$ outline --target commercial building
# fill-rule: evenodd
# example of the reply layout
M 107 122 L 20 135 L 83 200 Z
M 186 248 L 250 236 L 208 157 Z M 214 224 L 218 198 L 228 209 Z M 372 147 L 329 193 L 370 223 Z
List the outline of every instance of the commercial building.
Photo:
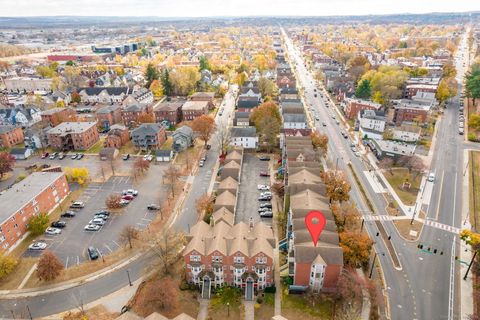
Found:
M 47 131 L 48 144 L 53 148 L 60 150 L 87 150 L 99 140 L 99 135 L 97 127 L 97 122 L 64 122 L 59 125 Z
M 30 218 L 41 213 L 50 213 L 59 203 L 63 199 L 67 196 L 70 191 L 67 181 L 63 172 L 34 172 L 21 181 L 15 184 L 0 195 L 1 210 L 0 211 L 0 244 L 4 250 L 9 250 L 17 244 L 27 232 L 27 225 Z

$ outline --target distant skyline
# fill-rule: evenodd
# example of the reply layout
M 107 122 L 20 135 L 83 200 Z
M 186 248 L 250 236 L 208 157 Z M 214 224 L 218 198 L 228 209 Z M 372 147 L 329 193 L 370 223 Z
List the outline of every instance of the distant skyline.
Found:
M 0 0 L 0 16 L 9 17 L 70 15 L 75 16 L 146 16 L 169 17 L 204 17 L 227 16 L 319 16 L 342 15 L 374 15 L 408 13 L 457 12 L 480 11 L 480 0 L 460 0 L 456 1 L 446 0 L 311 0 L 158 0 L 53 0 Z

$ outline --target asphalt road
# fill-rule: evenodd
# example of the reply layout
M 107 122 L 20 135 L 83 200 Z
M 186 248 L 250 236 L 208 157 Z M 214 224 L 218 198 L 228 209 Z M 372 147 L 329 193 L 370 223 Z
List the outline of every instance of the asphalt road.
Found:
M 384 241 L 376 238 L 377 228 L 374 222 L 365 222 L 366 229 L 375 241 L 375 250 L 379 255 L 379 259 L 382 265 L 390 307 L 391 319 L 458 319 L 458 288 L 455 284 L 459 281 L 458 270 L 453 259 L 458 248 L 452 243 L 458 243 L 458 237 L 446 231 L 426 226 L 419 241 L 443 251 L 443 255 L 426 254 L 417 249 L 417 243 L 410 243 L 400 238 L 392 222 L 385 220 L 382 224 L 391 240 L 401 263 L 401 268 L 394 268 L 386 247 Z M 432 208 L 439 204 L 438 222 L 458 227 L 460 223 L 461 201 L 461 181 L 462 153 L 458 149 L 462 139 L 458 134 L 458 125 L 455 126 L 458 104 L 446 110 L 443 120 L 439 128 L 439 137 L 434 156 L 437 160 L 432 167 L 438 176 L 445 171 L 446 181 L 442 189 L 440 183 L 435 184 L 429 211 L 430 218 Z M 340 134 L 341 129 L 330 116 L 331 111 L 325 107 L 323 100 L 314 97 L 312 76 L 306 69 L 298 51 L 293 46 L 291 42 L 287 41 L 290 56 L 297 62 L 297 78 L 305 89 L 306 104 L 312 104 L 316 114 L 321 118 L 317 125 L 318 129 L 327 133 L 330 139 L 330 159 L 334 163 L 338 160 L 338 167 L 346 172 L 352 185 L 351 197 L 363 214 L 370 214 L 352 177 L 344 164 L 350 162 L 357 173 L 378 214 L 386 214 L 384 209 L 386 205 L 384 198 L 376 193 L 361 172 L 368 169 L 362 160 L 356 157 L 349 149 L 350 141 L 343 138 Z M 323 121 L 327 123 L 326 127 L 320 126 Z

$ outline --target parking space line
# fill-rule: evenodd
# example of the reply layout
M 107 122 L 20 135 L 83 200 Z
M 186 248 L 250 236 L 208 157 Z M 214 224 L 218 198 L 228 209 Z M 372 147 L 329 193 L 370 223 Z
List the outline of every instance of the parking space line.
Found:
M 106 244 L 103 245 L 110 251 L 110 253 L 114 251 Z
M 151 219 L 145 218 L 141 218 L 141 220 L 145 220 L 150 222 L 151 221 L 153 220 Z
M 77 254 L 77 265 L 79 265 L 79 256 Z
M 68 255 L 65 263 L 65 269 L 69 268 L 68 267 L 69 257 Z
M 111 241 L 116 245 L 118 246 L 116 247 L 120 247 L 120 245 L 114 240 Z

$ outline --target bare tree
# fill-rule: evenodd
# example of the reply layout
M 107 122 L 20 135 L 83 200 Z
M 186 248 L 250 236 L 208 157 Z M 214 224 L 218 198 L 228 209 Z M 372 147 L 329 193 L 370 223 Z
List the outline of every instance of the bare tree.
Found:
M 177 260 L 180 251 L 181 251 L 184 244 L 184 238 L 183 234 L 177 232 L 171 229 L 168 229 L 164 232 L 160 233 L 159 237 L 154 240 L 153 252 L 160 258 L 163 273 L 166 274 L 170 273 L 171 267 Z
M 226 153 L 230 142 L 230 133 L 227 127 L 227 122 L 223 122 L 218 125 L 217 130 L 216 136 L 216 140 L 221 151 L 221 155 L 227 154 Z
M 170 187 L 172 195 L 175 196 L 175 187 L 178 180 L 181 176 L 181 173 L 179 169 L 174 165 L 170 165 L 164 173 L 164 174 L 163 178 L 167 180 L 167 183 Z
M 388 172 L 393 175 L 392 169 L 394 162 L 392 158 L 391 158 L 385 157 L 387 158 L 383 158 L 380 162 L 379 160 L 378 166 L 382 169 L 390 171 Z
M 122 198 L 120 194 L 111 194 L 106 198 L 105 203 L 105 205 L 110 209 L 117 209 L 122 208 L 122 204 L 121 202 Z
M 140 235 L 139 230 L 132 226 L 128 225 L 122 229 L 122 230 L 119 236 L 120 237 L 120 241 L 124 243 L 128 243 L 131 250 L 133 248 L 132 243 L 132 241 L 137 240 L 138 240 Z

